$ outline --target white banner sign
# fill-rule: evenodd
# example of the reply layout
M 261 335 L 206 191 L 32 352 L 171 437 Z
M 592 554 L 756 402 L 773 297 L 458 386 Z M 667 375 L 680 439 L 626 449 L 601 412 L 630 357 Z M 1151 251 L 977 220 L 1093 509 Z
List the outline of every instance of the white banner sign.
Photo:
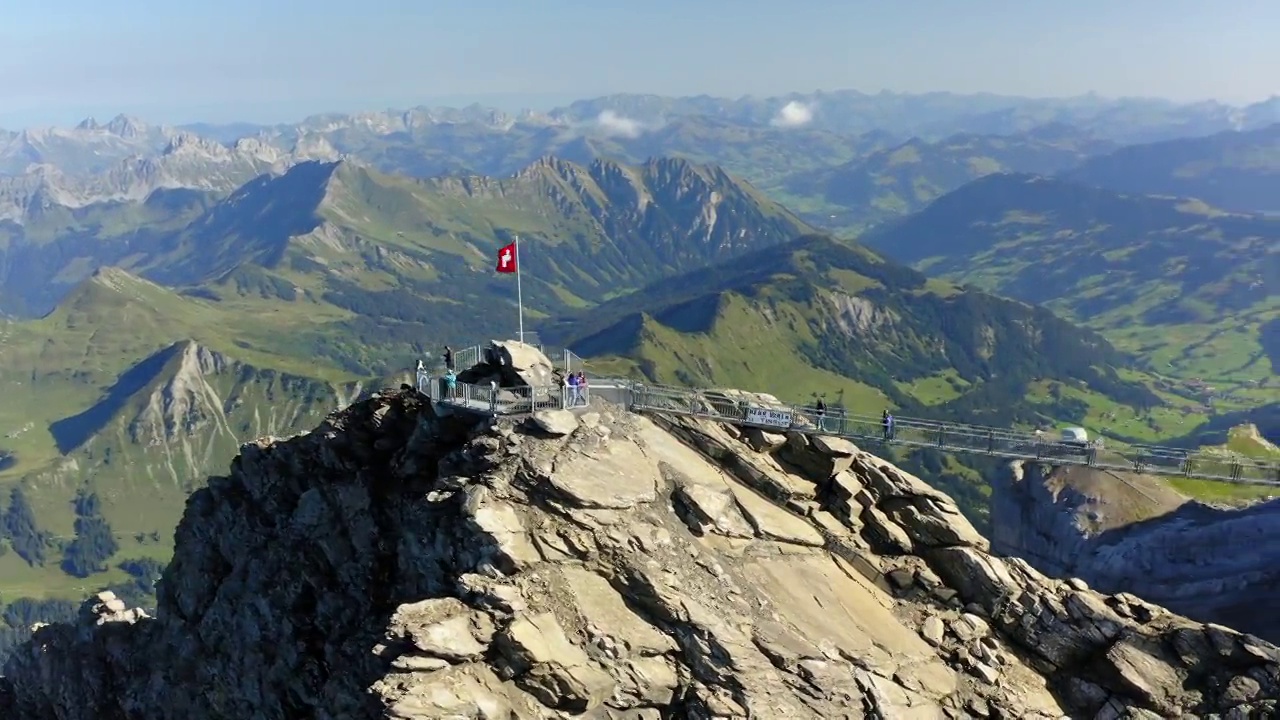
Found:
M 793 417 L 789 411 L 782 411 L 763 408 L 753 408 L 747 408 L 745 421 L 749 423 L 784 428 L 790 428 Z

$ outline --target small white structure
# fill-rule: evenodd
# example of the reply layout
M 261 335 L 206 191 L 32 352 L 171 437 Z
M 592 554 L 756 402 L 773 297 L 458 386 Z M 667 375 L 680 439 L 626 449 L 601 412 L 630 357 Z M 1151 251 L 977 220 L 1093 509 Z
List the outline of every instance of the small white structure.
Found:
M 1083 445 L 1088 444 L 1088 433 L 1084 428 L 1078 427 L 1068 427 L 1061 431 L 1061 440 L 1066 443 Z

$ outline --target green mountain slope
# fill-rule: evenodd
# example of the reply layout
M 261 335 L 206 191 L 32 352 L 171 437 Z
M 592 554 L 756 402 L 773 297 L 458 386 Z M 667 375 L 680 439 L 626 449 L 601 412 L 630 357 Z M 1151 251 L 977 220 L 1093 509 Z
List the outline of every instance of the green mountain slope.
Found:
M 544 335 L 570 344 L 596 374 L 632 374 L 662 383 L 748 388 L 772 393 L 793 402 L 812 403 L 817 396 L 852 413 L 871 415 L 887 408 L 904 415 L 1004 426 L 1039 426 L 1066 422 L 1099 427 L 1091 411 L 1096 405 L 1134 410 L 1163 404 L 1163 400 L 1125 367 L 1129 360 L 1095 333 L 1072 326 L 1044 309 L 957 287 L 884 259 L 869 250 L 821 236 L 807 236 L 792 243 L 769 248 L 657 284 L 594 309 L 588 318 L 570 318 L 544 328 Z M 968 515 L 985 523 L 987 486 L 981 475 L 998 471 L 999 462 L 967 457 L 963 463 L 927 450 L 901 459 L 960 499 Z
M 1070 408 L 1022 404 L 1030 383 L 1048 378 L 1072 383 L 1131 405 L 1160 402 L 1142 385 L 1121 379 L 1114 370 L 1128 361 L 1097 334 L 1073 327 L 1045 310 L 927 279 L 923 274 L 884 259 L 865 249 L 821 236 L 807 236 L 792 243 L 765 249 L 700 271 L 667 280 L 593 310 L 589 319 L 575 319 L 545 332 L 569 338 L 579 355 L 621 358 L 654 381 L 758 387 L 794 397 L 846 392 L 846 402 L 855 412 L 876 413 L 889 406 L 908 412 L 1000 425 L 1083 419 Z
M 1280 123 L 1246 132 L 1223 132 L 1206 137 L 1182 138 L 1161 142 L 1124 147 L 1111 153 L 1091 158 L 1063 175 L 1064 179 L 1123 192 L 1197 198 L 1218 207 L 1241 212 L 1280 212 Z
M 474 339 L 512 332 L 515 318 L 513 278 L 495 275 L 492 265 L 497 248 L 520 235 L 525 306 L 529 321 L 569 307 L 585 307 L 668 275 L 792 238 L 808 229 L 804 222 L 720 168 L 676 159 L 655 159 L 635 168 L 601 160 L 585 166 L 545 157 L 511 178 L 464 177 L 417 180 L 383 174 L 348 163 L 301 163 L 280 176 L 261 176 L 209 208 L 179 204 L 167 217 L 159 210 L 173 199 L 159 196 L 147 203 L 159 216 L 116 209 L 124 236 L 113 235 L 104 223 L 86 225 L 75 245 L 53 246 L 26 239 L 20 249 L 0 250 L 0 262 L 42 252 L 40 263 L 27 264 L 25 282 L 11 286 L 10 315 L 38 315 L 93 269 L 112 262 L 135 274 L 203 298 L 248 310 L 269 299 L 278 302 L 272 313 L 299 311 L 309 321 L 296 326 L 288 342 L 352 372 L 373 375 L 403 364 L 404 349 L 459 333 L 457 315 L 464 307 L 469 316 L 463 332 Z M 270 352 L 281 340 L 244 336 L 242 345 Z M 34 228 L 19 228 L 33 238 Z
M 1034 176 L 998 175 L 981 179 L 939 199 L 923 211 L 864 237 L 870 245 L 931 274 L 1046 306 L 1101 331 L 1121 347 L 1140 354 L 1155 371 L 1184 380 L 1170 387 L 1204 399 L 1252 404 L 1276 401 L 1275 373 L 1280 366 L 1280 253 L 1280 219 L 1225 213 L 1196 202 L 1128 195 Z
M 914 212 L 940 196 L 984 175 L 1003 172 L 1054 173 L 1074 166 L 1089 155 L 1113 147 L 1110 143 L 1099 141 L 1068 127 L 1048 126 L 1023 134 L 1006 136 L 961 134 L 933 143 L 916 138 L 841 165 L 792 175 L 778 188 L 786 202 L 814 219 L 825 216 L 826 225 L 836 227 L 862 227 Z
M 587 167 L 546 157 L 508 180 L 481 177 L 410 180 L 346 164 L 304 163 L 280 178 L 265 178 L 242 189 L 189 226 L 167 252 L 150 259 L 136 270 L 169 286 L 201 285 L 201 294 L 226 300 L 246 292 L 289 302 L 318 302 L 352 317 L 344 326 L 326 329 L 299 328 L 300 339 L 339 365 L 374 373 L 383 371 L 387 362 L 403 363 L 404 347 L 464 333 L 476 340 L 513 331 L 515 282 L 492 271 L 497 249 L 520 235 L 525 312 L 530 321 L 568 307 L 585 307 L 679 271 L 789 239 L 807 229 L 795 216 L 720 169 L 679 160 L 655 160 L 636 168 L 598 161 Z
M 84 223 L 108 250 L 65 258 L 51 251 L 45 275 L 81 268 L 89 276 L 60 294 L 52 311 L 39 318 L 0 321 L 0 385 L 7 392 L 0 411 L 0 599 L 74 596 L 106 584 L 136 581 L 119 563 L 166 558 L 168 535 L 191 488 L 223 469 L 240 444 L 264 434 L 286 434 L 311 425 L 369 385 L 402 382 L 405 368 L 440 343 L 507 335 L 515 329 L 515 279 L 494 273 L 495 250 L 519 233 L 528 320 L 595 303 L 670 274 L 787 241 L 807 228 L 797 218 L 722 170 L 678 160 L 656 160 L 634 168 L 601 161 L 586 167 L 547 158 L 508 179 L 473 177 L 420 181 L 384 175 L 347 163 L 304 163 L 277 177 L 262 176 L 215 205 L 180 204 L 172 217 L 151 208 L 96 208 L 92 212 L 119 214 L 122 236 Z M 145 238 L 128 224 L 154 210 L 159 213 Z M 36 248 L 39 226 L 26 226 L 23 241 Z M 103 257 L 119 258 L 124 268 L 96 267 Z
M 23 224 L 0 220 L 0 315 L 37 316 L 47 313 L 68 290 L 87 277 L 98 267 L 128 263 L 130 259 L 156 251 L 171 234 L 183 228 L 217 201 L 216 194 L 189 190 L 159 190 L 141 203 L 113 202 L 72 209 L 49 202 L 36 204 Z
M 283 336 L 301 317 L 284 322 L 277 314 L 229 312 L 214 302 L 184 296 L 119 270 L 103 268 L 75 289 L 53 313 L 37 321 L 4 324 L 0 353 L 0 385 L 5 388 L 5 402 L 0 405 L 0 446 L 12 460 L 0 468 L 0 585 L 0 597 L 10 607 L 19 598 L 72 597 L 106 585 L 133 582 L 120 562 L 167 559 L 172 528 L 189 492 L 212 473 L 221 472 L 242 443 L 264 435 L 290 435 L 313 425 L 362 390 L 359 383 L 308 359 L 265 354 L 239 346 L 241 333 L 259 337 L 273 330 Z M 86 503 L 92 506 L 92 522 L 85 522 Z

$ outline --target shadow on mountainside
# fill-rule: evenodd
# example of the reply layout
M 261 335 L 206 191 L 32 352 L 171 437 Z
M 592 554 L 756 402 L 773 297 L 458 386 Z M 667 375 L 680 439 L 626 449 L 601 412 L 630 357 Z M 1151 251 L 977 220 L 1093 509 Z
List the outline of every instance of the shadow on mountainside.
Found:
M 157 378 L 171 359 L 180 351 L 181 343 L 177 343 L 155 353 L 140 362 L 121 375 L 108 391 L 104 398 L 80 413 L 51 423 L 48 428 L 60 452 L 66 454 L 77 448 L 105 426 L 124 406 L 133 396 Z

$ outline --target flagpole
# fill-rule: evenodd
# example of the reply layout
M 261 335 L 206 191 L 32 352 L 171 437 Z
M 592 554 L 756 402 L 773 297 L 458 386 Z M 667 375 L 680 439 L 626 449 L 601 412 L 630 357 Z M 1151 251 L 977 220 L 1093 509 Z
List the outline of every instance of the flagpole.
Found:
M 523 328 L 523 308 L 521 278 L 521 267 L 523 263 L 519 250 L 519 237 L 517 233 L 515 236 L 515 252 L 517 283 L 519 327 L 519 342 L 525 343 L 525 336 Z

